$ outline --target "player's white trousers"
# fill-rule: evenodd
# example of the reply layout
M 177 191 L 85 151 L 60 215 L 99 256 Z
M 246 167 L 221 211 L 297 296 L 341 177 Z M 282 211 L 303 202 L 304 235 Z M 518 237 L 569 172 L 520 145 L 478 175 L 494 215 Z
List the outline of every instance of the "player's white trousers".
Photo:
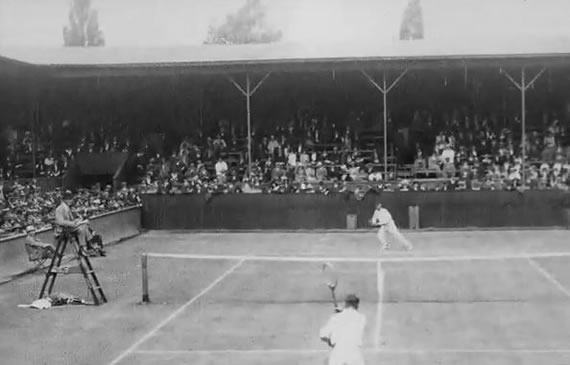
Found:
M 395 237 L 402 244 L 406 247 L 412 247 L 411 243 L 400 233 L 393 221 L 381 226 L 378 231 L 377 236 L 379 240 L 383 247 L 388 247 L 389 245 L 387 238 L 388 233 Z
M 364 365 L 364 361 L 363 357 L 362 352 L 359 348 L 343 348 L 335 347 L 331 352 L 329 358 L 328 365 Z

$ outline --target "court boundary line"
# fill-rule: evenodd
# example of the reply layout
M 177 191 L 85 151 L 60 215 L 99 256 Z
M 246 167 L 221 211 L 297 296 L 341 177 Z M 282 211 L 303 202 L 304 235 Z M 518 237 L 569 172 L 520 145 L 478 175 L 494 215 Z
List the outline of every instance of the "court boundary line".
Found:
M 142 337 L 116 357 L 109 365 L 116 365 L 132 353 L 141 345 L 157 333 L 157 332 L 174 319 L 200 298 L 206 294 L 242 265 L 245 261 L 245 259 L 241 259 L 227 270 L 219 276 L 206 287 L 176 310 L 169 315 L 155 326 Z
M 466 349 L 468 348 L 448 349 L 443 348 L 437 349 L 416 349 L 394 348 L 364 348 L 362 353 L 395 354 L 400 354 L 404 355 L 409 354 L 507 354 L 570 354 L 570 349 L 503 349 L 499 348 L 481 349 Z M 234 354 L 253 355 L 286 354 L 326 354 L 330 353 L 330 349 L 260 349 L 240 350 L 236 349 L 216 350 L 145 350 L 133 351 L 134 354 L 151 356 L 194 355 L 230 355 Z
M 529 257 L 528 261 L 531 266 L 548 281 L 553 285 L 562 293 L 567 297 L 570 298 L 570 290 L 569 290 L 564 286 L 549 272 L 533 259 Z
M 372 257 L 330 257 L 308 256 L 274 256 L 252 255 L 222 255 L 200 254 L 160 253 L 154 253 L 150 252 L 145 255 L 154 258 L 189 259 L 204 260 L 240 260 L 252 262 L 266 261 L 277 262 L 329 262 L 352 263 L 375 263 L 379 262 L 384 263 L 427 262 L 493 261 L 518 260 L 528 260 L 544 258 L 553 258 L 570 257 L 570 252 L 555 252 L 528 254 L 512 254 L 508 255 L 504 254 L 494 255 L 459 255 L 455 256 L 451 255 L 441 256 L 414 256 Z
M 378 301 L 376 311 L 376 320 L 374 330 L 374 346 L 378 348 L 381 346 L 382 336 L 383 310 L 383 305 L 384 283 L 385 275 L 380 261 L 377 261 L 376 270 L 377 277 L 377 281 Z

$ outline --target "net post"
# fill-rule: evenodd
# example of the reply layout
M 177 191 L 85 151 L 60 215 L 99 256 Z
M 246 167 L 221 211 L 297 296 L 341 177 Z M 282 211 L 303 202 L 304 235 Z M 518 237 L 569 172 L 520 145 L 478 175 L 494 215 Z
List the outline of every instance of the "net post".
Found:
M 148 290 L 148 256 L 145 252 L 141 256 L 142 279 L 142 303 L 148 303 L 150 302 Z

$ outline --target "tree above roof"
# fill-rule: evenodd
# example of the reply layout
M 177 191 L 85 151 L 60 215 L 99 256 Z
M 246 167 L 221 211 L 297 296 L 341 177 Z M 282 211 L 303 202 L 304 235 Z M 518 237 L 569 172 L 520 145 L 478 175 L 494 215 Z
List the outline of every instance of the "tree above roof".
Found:
M 266 9 L 262 5 L 260 0 L 246 0 L 245 4 L 233 14 L 227 15 L 224 23 L 219 26 L 210 26 L 206 40 L 203 42 L 206 44 L 242 44 L 265 43 L 271 43 L 281 40 L 282 36 L 281 31 L 269 29 L 265 23 Z
M 72 0 L 72 1 L 69 13 L 69 25 L 63 28 L 64 45 L 67 47 L 83 47 L 104 46 L 105 42 L 103 34 L 99 28 L 98 17 L 98 12 L 91 8 L 91 0 Z
M 420 4 L 420 0 L 409 0 L 408 4 L 403 14 L 400 31 L 400 40 L 408 40 L 423 39 L 424 35 L 423 12 Z

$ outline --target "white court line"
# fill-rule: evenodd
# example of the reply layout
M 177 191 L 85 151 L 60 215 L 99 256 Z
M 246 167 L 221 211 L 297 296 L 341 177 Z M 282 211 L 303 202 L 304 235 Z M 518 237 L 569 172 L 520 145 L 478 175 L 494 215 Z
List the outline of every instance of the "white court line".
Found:
M 133 351 L 134 354 L 159 356 L 174 355 L 213 355 L 217 354 L 226 355 L 230 355 L 234 354 L 238 355 L 242 354 L 249 355 L 258 355 L 281 354 L 307 354 L 314 353 L 318 354 L 323 353 L 329 353 L 331 350 L 323 349 L 272 349 L 236 350 L 229 349 L 227 350 L 167 350 L 163 351 L 159 350 L 147 350 Z
M 381 334 L 383 318 L 383 312 L 384 280 L 384 272 L 380 261 L 377 261 L 377 281 L 378 301 L 376 315 L 376 320 L 374 330 L 374 347 L 381 347 Z
M 533 267 L 544 277 L 555 286 L 564 294 L 568 297 L 570 298 L 570 291 L 566 288 L 555 278 L 546 270 L 534 260 L 531 258 L 529 258 L 528 261 L 532 267 Z
M 458 354 L 570 354 L 570 349 L 474 349 L 425 349 L 371 348 L 364 348 L 363 353 L 404 355 L 415 354 L 419 355 Z M 172 350 L 147 350 L 133 351 L 134 354 L 154 356 L 191 355 L 255 355 L 288 354 L 326 354 L 330 353 L 330 349 L 322 348 L 324 349 L 269 349 L 247 350 Z
M 112 361 L 109 365 L 115 365 L 117 364 L 130 354 L 134 352 L 139 346 L 154 335 L 163 327 L 179 315 L 192 304 L 211 290 L 224 279 L 235 271 L 238 267 L 242 265 L 245 259 L 241 259 L 240 261 L 231 267 L 194 297 L 188 301 L 162 321 L 141 338 Z
M 455 256 L 451 255 L 447 256 L 411 256 L 389 257 L 343 257 L 277 256 L 221 255 L 197 254 L 153 253 L 147 253 L 148 257 L 163 258 L 169 258 L 205 260 L 240 260 L 255 261 L 288 262 L 331 262 L 354 263 L 362 263 L 393 262 L 397 263 L 402 262 L 444 262 L 467 261 L 497 261 L 546 258 L 570 257 L 570 252 L 555 252 L 551 253 L 523 254 L 499 255 L 471 255 Z

